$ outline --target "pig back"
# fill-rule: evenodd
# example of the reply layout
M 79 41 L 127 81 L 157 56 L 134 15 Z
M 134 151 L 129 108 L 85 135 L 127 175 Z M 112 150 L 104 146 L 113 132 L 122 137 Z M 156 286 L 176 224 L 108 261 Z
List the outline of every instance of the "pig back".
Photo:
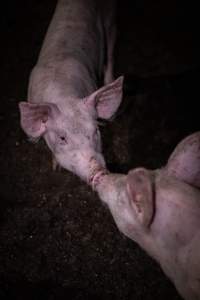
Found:
M 91 75 L 91 79 L 98 81 L 103 71 L 103 63 L 105 50 L 104 47 L 104 35 L 101 14 L 99 11 L 99 5 L 97 5 L 96 1 L 90 0 L 59 0 L 56 9 L 46 35 L 39 57 L 38 64 L 47 66 L 67 60 L 71 59 L 79 61 Z

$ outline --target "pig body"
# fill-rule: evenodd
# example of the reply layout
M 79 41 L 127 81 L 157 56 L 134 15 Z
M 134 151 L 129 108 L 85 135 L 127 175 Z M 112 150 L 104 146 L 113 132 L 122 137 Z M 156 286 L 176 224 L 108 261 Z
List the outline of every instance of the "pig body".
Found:
M 104 6 L 101 1 L 87 0 L 59 0 L 43 44 L 38 61 L 31 74 L 29 83 L 28 96 L 28 102 L 21 102 L 19 106 L 21 115 L 21 126 L 31 139 L 37 139 L 43 136 L 52 152 L 55 160 L 61 166 L 77 174 L 82 178 L 88 181 L 93 171 L 92 162 L 97 162 L 99 166 L 104 167 L 105 163 L 101 151 L 101 141 L 97 123 L 97 117 L 109 119 L 116 111 L 121 101 L 122 95 L 122 77 L 111 83 L 112 77 L 112 55 L 114 44 L 115 29 L 114 24 L 114 1 L 109 0 Z M 103 78 L 107 85 L 97 89 Z
M 96 187 L 101 199 L 106 202 L 120 231 L 140 245 L 145 251 L 159 262 L 163 270 L 172 281 L 183 298 L 189 300 L 195 300 L 200 299 L 200 131 L 188 137 L 179 144 L 171 156 L 166 167 L 153 171 L 140 168 L 130 171 L 128 175 L 112 174 L 103 176 Z

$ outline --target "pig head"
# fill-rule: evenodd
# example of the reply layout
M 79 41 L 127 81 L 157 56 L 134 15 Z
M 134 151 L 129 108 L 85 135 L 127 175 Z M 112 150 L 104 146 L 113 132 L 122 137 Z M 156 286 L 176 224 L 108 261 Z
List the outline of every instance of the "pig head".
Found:
M 97 169 L 95 169 L 97 164 L 104 169 L 105 164 L 101 147 L 101 140 L 97 118 L 106 119 L 111 118 L 116 111 L 122 99 L 122 86 L 123 78 L 120 77 L 110 84 L 104 86 L 83 99 L 76 99 L 65 96 L 63 102 L 67 102 L 66 109 L 62 109 L 62 105 L 59 106 L 60 99 L 57 99 L 58 104 L 45 102 L 45 103 L 20 102 L 19 106 L 21 118 L 21 127 L 32 141 L 36 141 L 43 136 L 47 144 L 51 150 L 57 163 L 62 167 L 73 172 L 89 183 L 92 179 L 92 174 L 96 173 Z
M 128 175 L 112 174 L 103 176 L 96 187 L 100 197 L 107 204 L 120 231 L 136 242 L 150 255 L 157 260 L 166 274 L 173 282 L 177 289 L 184 299 L 191 300 L 195 300 L 200 299 L 200 132 L 197 132 L 184 139 L 176 148 L 170 157 L 167 164 L 164 168 L 156 170 L 149 170 L 142 168 L 138 168 L 130 171 Z

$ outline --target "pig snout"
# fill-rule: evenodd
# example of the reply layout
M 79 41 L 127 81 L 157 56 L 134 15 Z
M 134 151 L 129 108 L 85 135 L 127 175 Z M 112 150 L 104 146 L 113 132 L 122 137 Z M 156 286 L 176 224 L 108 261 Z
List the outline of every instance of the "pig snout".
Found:
M 109 172 L 106 168 L 105 166 L 105 162 L 103 161 L 101 161 L 100 165 L 99 163 L 93 156 L 90 161 L 90 177 L 88 179 L 88 184 L 92 186 L 93 190 L 96 190 L 96 188 L 101 181 L 104 176 L 108 174 L 109 174 Z
M 99 166 L 105 168 L 105 164 L 103 156 L 101 152 L 101 137 L 98 128 L 97 118 L 109 119 L 114 115 L 120 104 L 122 99 L 122 93 L 123 77 L 120 77 L 112 83 L 102 87 L 83 99 L 74 99 L 73 97 L 55 98 L 63 104 L 47 103 L 42 103 L 22 102 L 19 104 L 22 128 L 31 140 L 37 140 L 42 136 L 51 150 L 58 164 L 62 167 L 73 172 L 92 185 L 93 180 L 89 179 L 94 173 L 95 168 L 91 162 L 95 160 Z
M 90 151 L 89 149 L 79 149 L 81 150 L 73 154 L 69 158 L 69 154 L 65 156 L 65 153 L 60 153 L 57 155 L 55 157 L 60 166 L 71 171 L 85 181 L 90 185 L 93 185 L 93 179 L 95 175 L 99 172 L 103 170 L 105 170 L 105 161 L 102 154 L 97 152 Z

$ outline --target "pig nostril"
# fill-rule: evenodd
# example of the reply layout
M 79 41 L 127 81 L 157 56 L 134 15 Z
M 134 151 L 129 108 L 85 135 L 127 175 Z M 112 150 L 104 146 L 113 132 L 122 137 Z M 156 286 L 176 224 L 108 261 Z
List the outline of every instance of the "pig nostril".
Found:
M 65 144 L 67 144 L 67 140 L 66 136 L 62 135 L 60 137 L 59 135 L 60 143 Z

